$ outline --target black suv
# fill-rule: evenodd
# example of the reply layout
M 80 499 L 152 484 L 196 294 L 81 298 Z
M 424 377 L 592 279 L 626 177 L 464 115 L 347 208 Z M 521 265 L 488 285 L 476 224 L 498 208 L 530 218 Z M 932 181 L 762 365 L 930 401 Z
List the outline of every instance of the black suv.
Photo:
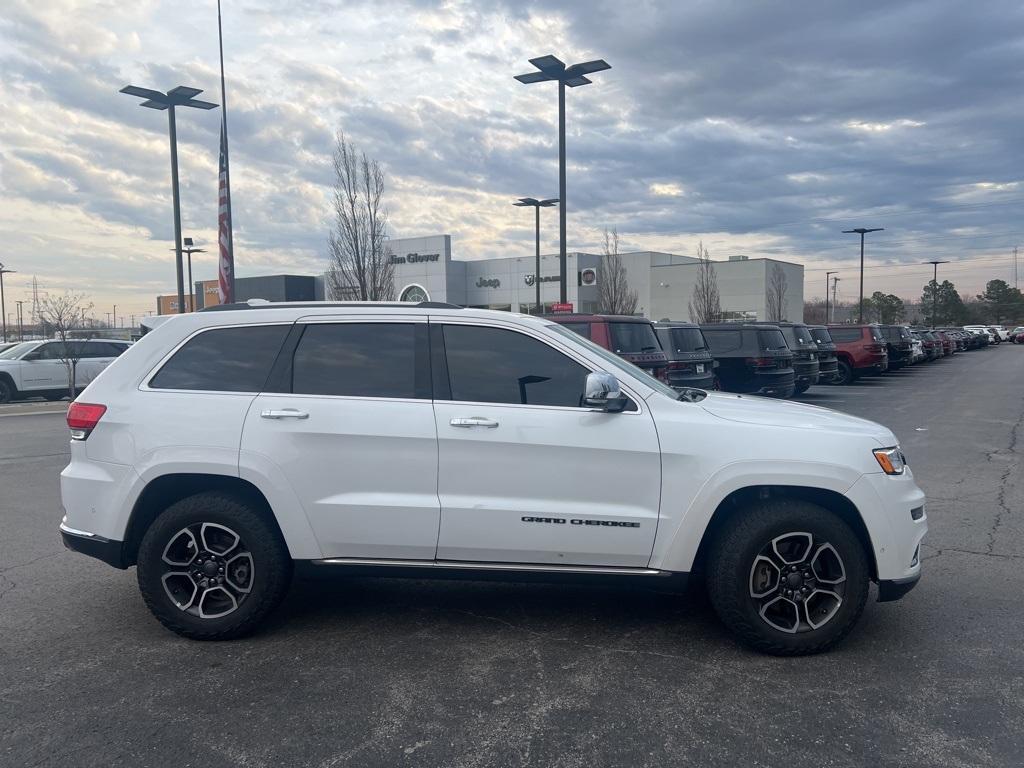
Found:
M 792 353 L 779 326 L 748 323 L 724 323 L 699 326 L 718 364 L 718 378 L 722 389 L 726 391 L 760 394 L 774 397 L 787 398 L 793 396 L 796 384 Z
M 881 325 L 879 326 L 887 348 L 889 370 L 897 369 L 911 364 L 913 356 L 913 338 L 908 327 L 897 325 Z
M 689 387 L 704 389 L 718 389 L 715 372 L 716 364 L 699 326 L 695 324 L 671 321 L 662 321 L 655 324 L 655 330 L 660 344 L 668 359 L 666 372 L 668 385 L 678 389 Z
M 817 345 L 811 334 L 807 325 L 800 323 L 783 322 L 773 323 L 762 322 L 758 325 L 765 325 L 777 327 L 781 330 L 787 345 L 793 354 L 793 365 L 795 376 L 795 394 L 799 394 L 805 391 L 811 386 L 818 383 L 820 370 Z
M 840 377 L 836 352 L 837 348 L 826 326 L 822 325 L 807 326 L 816 343 L 818 350 L 819 374 L 818 382 L 824 384 L 837 382 Z

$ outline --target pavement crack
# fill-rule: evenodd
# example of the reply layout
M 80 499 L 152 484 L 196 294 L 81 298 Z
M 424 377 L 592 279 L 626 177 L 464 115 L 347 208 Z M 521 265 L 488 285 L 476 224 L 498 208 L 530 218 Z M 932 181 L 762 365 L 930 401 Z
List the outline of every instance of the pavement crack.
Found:
M 46 559 L 57 557 L 63 554 L 63 549 L 62 551 L 51 553 L 34 558 L 26 562 L 12 565 L 0 569 L 0 576 L 14 570 L 23 568 L 29 566 Z
M 17 583 L 0 573 L 0 600 L 16 588 Z M 5 588 L 4 584 L 8 585 Z
M 1010 440 L 1005 452 L 1012 458 L 1007 462 L 999 480 L 996 501 L 998 507 L 988 534 L 987 554 L 993 554 L 996 542 L 997 535 L 1005 517 L 1013 512 L 1005 500 L 1010 479 L 1015 473 L 1018 463 L 1015 459 L 1019 430 L 1024 422 L 1024 408 L 1022 408 L 1017 420 L 1010 431 Z M 1002 451 L 991 451 L 986 454 L 986 460 L 990 462 Z

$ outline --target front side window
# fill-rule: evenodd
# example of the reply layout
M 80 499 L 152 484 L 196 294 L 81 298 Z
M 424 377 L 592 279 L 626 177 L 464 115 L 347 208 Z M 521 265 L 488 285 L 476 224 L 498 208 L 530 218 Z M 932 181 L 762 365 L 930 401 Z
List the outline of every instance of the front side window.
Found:
M 7 349 L 0 353 L 0 360 L 10 360 L 19 359 L 23 356 L 39 346 L 39 342 L 31 341 L 27 342 L 22 342 Z
M 289 324 L 211 329 L 200 333 L 184 344 L 150 381 L 150 388 L 233 392 L 260 392 L 265 383 L 290 326 Z
M 417 398 L 416 380 L 415 325 L 411 323 L 333 323 L 329 324 L 311 324 L 304 331 L 295 350 L 292 369 L 292 393 L 338 396 L 401 398 Z
M 445 325 L 443 331 L 450 387 L 452 400 L 462 401 L 580 407 L 588 370 L 543 342 L 521 333 L 503 329 L 477 326 Z

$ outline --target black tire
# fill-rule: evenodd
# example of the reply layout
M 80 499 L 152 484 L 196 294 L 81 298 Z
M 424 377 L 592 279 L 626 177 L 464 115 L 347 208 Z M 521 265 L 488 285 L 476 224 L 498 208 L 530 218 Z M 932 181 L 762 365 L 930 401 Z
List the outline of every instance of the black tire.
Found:
M 855 379 L 854 371 L 850 365 L 841 360 L 838 363 L 838 373 L 839 375 L 836 383 L 843 385 L 851 385 Z
M 16 390 L 10 380 L 0 376 L 0 404 L 10 403 L 14 400 L 17 394 Z
M 784 656 L 808 655 L 825 651 L 837 644 L 850 632 L 863 611 L 869 591 L 869 565 L 863 546 L 848 525 L 829 511 L 811 503 L 793 500 L 764 501 L 737 514 L 719 533 L 710 550 L 706 577 L 711 603 L 724 624 L 749 646 L 763 653 Z M 802 542 L 805 535 L 813 536 L 807 542 L 809 556 L 825 551 L 821 565 L 833 556 L 823 548 L 829 544 L 838 558 L 845 581 L 834 586 L 821 583 L 809 586 L 810 598 L 805 603 L 799 594 L 794 602 L 781 596 L 788 584 L 780 571 L 777 582 L 780 597 L 776 597 L 776 589 L 769 586 L 760 600 L 754 598 L 754 570 L 766 547 L 772 547 L 773 541 L 787 542 L 786 533 Z M 765 604 L 780 600 L 793 624 L 793 631 L 783 631 L 763 617 Z M 838 603 L 823 592 L 812 591 L 819 588 L 843 592 Z M 831 612 L 817 628 L 807 621 L 812 614 L 820 618 Z M 816 565 L 812 564 L 812 578 L 817 578 Z
M 44 394 L 44 398 L 48 401 L 59 401 L 64 399 L 68 394 L 61 392 L 49 392 Z
M 794 396 L 801 394 L 805 392 L 809 389 L 810 385 L 808 384 L 800 384 L 795 387 L 794 392 Z
M 248 503 L 227 493 L 207 492 L 187 497 L 170 506 L 156 518 L 144 535 L 139 549 L 137 575 L 140 590 L 149 609 L 164 626 L 183 637 L 199 640 L 228 640 L 248 634 L 280 603 L 289 587 L 293 564 L 279 531 Z M 209 590 L 218 593 L 210 599 L 220 599 L 225 592 L 235 603 L 235 608 L 220 617 L 204 617 L 188 611 L 203 610 L 206 590 L 196 604 L 194 595 L 187 609 L 178 606 L 165 587 L 164 576 L 169 570 L 192 570 L 194 565 L 168 566 L 163 559 L 164 553 L 189 539 L 184 530 L 199 526 L 203 533 L 199 549 L 207 551 L 204 524 L 211 524 L 234 533 L 238 538 L 237 544 L 225 550 L 225 557 L 238 558 L 233 553 L 245 551 L 251 556 L 245 573 L 249 590 L 244 594 L 213 583 L 218 578 L 214 573 Z M 167 581 L 173 585 L 191 582 L 197 595 L 203 583 L 187 575 Z M 205 555 L 192 558 L 193 565 Z M 210 528 L 211 534 L 219 528 Z

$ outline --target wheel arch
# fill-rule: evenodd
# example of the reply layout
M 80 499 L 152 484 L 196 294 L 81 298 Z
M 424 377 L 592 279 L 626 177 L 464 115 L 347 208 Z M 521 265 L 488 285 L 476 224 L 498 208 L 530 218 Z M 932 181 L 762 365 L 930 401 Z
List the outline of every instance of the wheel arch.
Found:
M 122 547 L 122 561 L 126 567 L 136 564 L 139 546 L 146 531 L 164 510 L 176 502 L 199 493 L 210 492 L 223 492 L 236 497 L 246 502 L 272 525 L 287 544 L 287 539 L 265 495 L 255 484 L 236 476 L 196 473 L 170 473 L 153 478 L 145 486 L 133 506 L 128 522 Z
M 0 379 L 9 385 L 10 385 L 12 391 L 11 394 L 12 399 L 16 398 L 19 394 L 19 389 L 17 384 L 14 379 L 8 371 L 0 371 Z
M 874 548 L 866 525 L 860 512 L 851 500 L 837 491 L 818 487 L 806 486 L 750 485 L 732 491 L 718 504 L 705 529 L 693 561 L 692 572 L 704 572 L 708 552 L 715 538 L 729 520 L 743 514 L 744 510 L 760 501 L 767 500 L 793 499 L 815 504 L 831 512 L 848 524 L 861 543 L 869 564 L 871 579 L 878 580 L 878 570 Z

